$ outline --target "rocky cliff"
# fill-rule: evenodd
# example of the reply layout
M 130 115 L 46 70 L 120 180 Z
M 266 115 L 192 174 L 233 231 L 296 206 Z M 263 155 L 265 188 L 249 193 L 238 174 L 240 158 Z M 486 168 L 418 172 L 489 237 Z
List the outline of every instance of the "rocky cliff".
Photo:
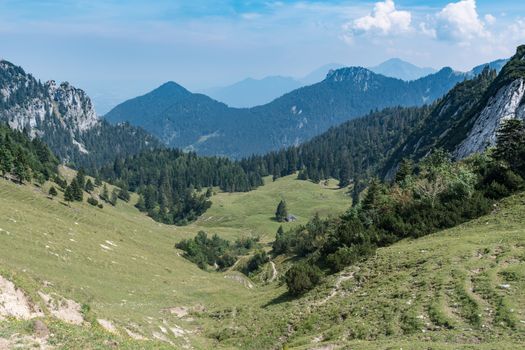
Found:
M 73 86 L 66 82 L 57 85 L 54 80 L 42 83 L 19 67 L 5 60 L 0 60 L 0 122 L 6 123 L 13 129 L 24 130 L 32 137 L 40 137 L 62 161 L 79 166 L 91 167 L 113 161 L 115 156 L 121 154 L 135 154 L 146 148 L 162 147 L 161 143 L 141 129 L 121 124 L 113 126 L 98 117 L 91 100 L 84 91 Z

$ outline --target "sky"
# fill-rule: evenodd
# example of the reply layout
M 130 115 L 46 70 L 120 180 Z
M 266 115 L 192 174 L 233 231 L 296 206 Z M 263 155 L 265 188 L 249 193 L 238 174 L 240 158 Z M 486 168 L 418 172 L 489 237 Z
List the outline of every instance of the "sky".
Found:
M 517 45 L 525 42 L 525 0 L 448 0 L 320 1 L 298 0 L 149 0 L 0 0 L 0 57 L 21 66 L 40 80 L 67 81 L 87 91 L 94 99 L 99 112 L 106 112 L 107 106 L 146 92 L 167 81 L 173 80 L 193 91 L 230 84 L 248 77 L 259 78 L 272 75 L 301 77 L 325 64 L 336 63 L 347 65 L 372 66 L 395 56 L 421 66 L 438 68 L 446 66 L 465 71 L 476 65 L 512 55 Z

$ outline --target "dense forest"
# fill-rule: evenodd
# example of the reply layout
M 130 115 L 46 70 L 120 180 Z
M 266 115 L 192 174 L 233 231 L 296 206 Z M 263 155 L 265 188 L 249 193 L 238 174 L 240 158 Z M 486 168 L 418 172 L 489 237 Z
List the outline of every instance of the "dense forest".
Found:
M 21 183 L 35 179 L 38 183 L 42 183 L 57 174 L 57 167 L 59 163 L 57 159 L 43 141 L 38 138 L 30 139 L 25 133 L 13 130 L 6 125 L 0 123 L 0 172 L 3 177 L 10 176 L 14 180 Z
M 73 136 L 69 133 L 55 131 L 60 129 L 60 125 L 52 125 L 42 126 L 43 134 L 43 139 L 50 147 L 57 156 L 71 166 L 78 169 L 83 168 L 90 172 L 94 172 L 97 168 L 112 162 L 117 155 L 123 157 L 139 153 L 144 150 L 151 150 L 164 147 L 162 143 L 142 129 L 132 126 L 127 123 L 123 123 L 116 125 L 112 125 L 102 119 L 96 126 L 81 133 L 77 133 Z M 74 144 L 74 140 L 76 140 L 84 145 L 88 153 L 81 152 L 76 146 L 69 146 Z
M 185 224 L 194 220 L 208 209 L 211 204 L 209 198 L 211 190 L 204 193 L 203 189 L 218 186 L 224 191 L 231 192 L 239 192 L 248 191 L 264 183 L 259 173 L 246 171 L 237 163 L 226 158 L 208 157 L 200 157 L 193 153 L 188 153 L 178 150 L 158 149 L 151 151 L 145 151 L 138 155 L 116 159 L 112 165 L 101 168 L 99 174 L 103 178 L 123 188 L 139 193 L 140 197 L 137 207 L 156 220 L 169 224 Z
M 273 245 L 273 253 L 299 256 L 304 258 L 292 267 L 284 278 L 291 294 L 300 294 L 314 286 L 321 278 L 323 273 L 335 272 L 372 254 L 376 248 L 390 245 L 401 239 L 409 237 L 417 238 L 461 223 L 488 213 L 493 207 L 494 201 L 523 189 L 525 185 L 525 124 L 518 120 L 510 120 L 499 129 L 497 146 L 483 154 L 474 155 L 460 162 L 454 162 L 444 150 L 435 150 L 423 160 L 416 164 L 410 160 L 404 160 L 392 182 L 382 182 L 376 179 L 371 180 L 359 203 L 339 218 L 323 220 L 316 217 L 306 225 L 287 232 L 279 232 Z
M 430 111 L 430 105 L 418 108 L 390 108 L 380 111 L 376 111 L 365 117 L 353 120 L 332 128 L 325 133 L 299 146 L 289 148 L 262 156 L 254 156 L 243 160 L 239 163 L 246 171 L 259 173 L 263 176 L 270 175 L 276 178 L 288 175 L 299 171 L 299 178 L 304 180 L 309 179 L 315 182 L 331 177 L 340 180 L 342 188 L 350 184 L 351 180 L 365 178 L 376 174 L 380 167 L 389 157 L 396 148 L 403 143 L 418 124 Z

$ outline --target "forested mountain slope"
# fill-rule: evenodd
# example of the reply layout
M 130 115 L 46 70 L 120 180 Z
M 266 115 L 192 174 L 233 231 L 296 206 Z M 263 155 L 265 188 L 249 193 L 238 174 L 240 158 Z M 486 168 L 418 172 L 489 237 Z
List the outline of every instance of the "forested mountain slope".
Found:
M 123 124 L 113 126 L 97 117 L 96 112 L 91 101 L 85 92 L 65 82 L 58 85 L 53 81 L 42 83 L 19 67 L 2 59 L 0 63 L 0 121 L 8 123 L 10 127 L 19 130 L 25 130 L 32 137 L 40 137 L 62 161 L 82 166 L 90 167 L 99 166 L 113 159 L 116 154 L 134 154 L 143 149 L 162 146 L 155 138 L 138 128 Z
M 430 103 L 444 94 L 457 83 L 465 79 L 465 75 L 445 68 L 436 73 L 414 81 L 408 82 L 376 74 L 364 68 L 354 67 L 340 69 L 330 72 L 322 82 L 295 90 L 265 105 L 247 109 L 230 108 L 203 95 L 190 93 L 175 83 L 167 83 L 148 94 L 128 101 L 116 107 L 106 115 L 106 119 L 113 123 L 128 121 L 151 132 L 170 146 L 195 150 L 201 154 L 225 155 L 237 158 L 299 144 L 325 131 L 330 127 L 365 114 L 373 110 L 393 106 L 416 106 Z

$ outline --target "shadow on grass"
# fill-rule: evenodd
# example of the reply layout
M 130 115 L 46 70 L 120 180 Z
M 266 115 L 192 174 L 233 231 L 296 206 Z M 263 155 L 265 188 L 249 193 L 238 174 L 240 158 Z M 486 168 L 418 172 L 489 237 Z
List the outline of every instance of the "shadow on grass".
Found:
M 287 292 L 285 292 L 283 293 L 277 297 L 269 301 L 261 307 L 264 308 L 266 308 L 270 306 L 277 305 L 278 305 L 282 303 L 293 301 L 295 298 L 295 297 Z

